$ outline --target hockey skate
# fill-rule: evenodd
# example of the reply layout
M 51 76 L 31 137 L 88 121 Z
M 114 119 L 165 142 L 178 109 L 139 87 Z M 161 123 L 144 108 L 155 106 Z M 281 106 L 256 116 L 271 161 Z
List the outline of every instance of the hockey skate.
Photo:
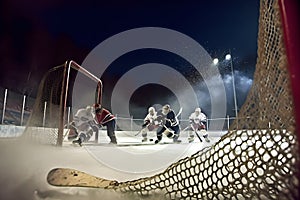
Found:
M 189 134 L 191 135 L 188 137 L 188 142 L 190 143 L 194 142 L 194 135 Z
M 147 142 L 147 137 L 144 137 L 142 140 L 142 142 Z
M 110 140 L 112 140 L 108 143 L 111 144 L 116 145 L 117 144 L 117 140 L 115 136 L 110 136 Z
M 161 140 L 162 139 L 158 139 L 153 142 L 156 144 L 158 144 Z
M 194 142 L 194 137 L 189 137 L 188 140 L 189 144 L 190 143 Z
M 117 142 L 113 142 L 111 141 L 107 144 L 112 145 L 117 145 Z
M 81 138 L 77 138 L 79 139 L 72 141 L 73 144 L 79 144 L 77 145 L 82 146 L 82 142 Z
M 182 141 L 178 139 L 180 137 L 177 135 L 175 135 L 174 139 L 173 137 L 173 142 L 176 143 L 181 143 Z
M 210 142 L 209 138 L 207 136 L 205 137 L 204 137 L 206 142 Z
M 181 143 L 182 141 L 178 139 L 173 139 L 173 142 L 176 143 Z

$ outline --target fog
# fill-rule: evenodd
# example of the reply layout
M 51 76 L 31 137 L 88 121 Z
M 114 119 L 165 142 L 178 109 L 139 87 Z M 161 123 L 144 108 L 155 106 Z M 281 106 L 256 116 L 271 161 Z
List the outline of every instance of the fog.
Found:
M 26 200 L 30 200 L 45 199 L 49 200 L 66 199 L 92 199 L 140 199 L 141 197 L 137 195 L 117 192 L 111 190 L 97 189 L 61 187 L 57 187 L 49 185 L 46 180 L 47 174 L 52 168 L 59 167 L 74 168 L 88 173 L 94 175 L 109 179 L 124 181 L 124 180 L 137 178 L 136 175 L 120 173 L 104 167 L 87 153 L 83 148 L 73 147 L 59 147 L 39 145 L 13 139 L 0 139 L 0 154 L 1 158 L 0 167 L 1 171 L 0 180 L 0 186 L 1 190 L 0 195 L 0 199 L 11 200 L 19 199 Z M 162 197 L 153 196 L 146 199 L 157 199 Z

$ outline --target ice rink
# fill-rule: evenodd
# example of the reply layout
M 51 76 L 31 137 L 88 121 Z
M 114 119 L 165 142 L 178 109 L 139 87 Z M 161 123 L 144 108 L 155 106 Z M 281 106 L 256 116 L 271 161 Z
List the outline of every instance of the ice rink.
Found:
M 0 148 L 1 161 L 0 163 L 1 175 L 0 183 L 1 189 L 0 199 L 57 199 L 141 199 L 141 195 L 117 192 L 110 190 L 72 187 L 57 187 L 49 185 L 46 180 L 47 174 L 51 169 L 59 167 L 76 169 L 105 179 L 121 181 L 126 181 L 153 175 L 163 171 L 170 165 L 182 158 L 191 155 L 204 148 L 210 146 L 220 139 L 220 135 L 215 134 L 211 134 L 211 142 L 201 142 L 196 138 L 193 143 L 188 143 L 184 133 L 181 138 L 183 143 L 177 144 L 165 144 L 172 141 L 167 138 L 163 138 L 162 143 L 155 145 L 150 142 L 141 145 L 141 136 L 132 137 L 129 133 L 117 133 L 118 145 L 109 145 L 105 133 L 101 133 L 99 139 L 99 143 L 88 142 L 81 147 L 74 145 L 70 141 L 65 141 L 62 147 L 56 147 L 51 145 L 39 144 L 29 142 L 25 142 L 17 138 L 4 138 L 0 139 Z M 156 199 L 161 198 L 156 196 L 152 196 L 146 199 Z

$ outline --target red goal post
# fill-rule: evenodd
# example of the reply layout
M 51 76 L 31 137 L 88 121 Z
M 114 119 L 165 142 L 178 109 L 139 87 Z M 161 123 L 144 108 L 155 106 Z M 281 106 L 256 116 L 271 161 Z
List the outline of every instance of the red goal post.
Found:
M 102 104 L 102 90 L 103 88 L 102 81 L 97 77 L 71 59 L 70 61 L 66 61 L 64 65 L 64 73 L 62 87 L 61 91 L 60 104 L 59 126 L 58 131 L 57 143 L 55 143 L 59 146 L 62 146 L 63 140 L 65 119 L 66 114 L 67 102 L 69 92 L 70 76 L 70 72 L 71 68 L 72 68 L 84 75 L 90 79 L 97 83 L 96 95 L 95 102 L 96 103 Z
M 288 64 L 288 68 L 290 75 L 291 87 L 293 96 L 294 104 L 294 111 L 296 124 L 295 125 L 296 132 L 297 134 L 298 144 L 300 144 L 300 104 L 299 106 L 300 98 L 300 90 L 299 86 L 300 76 L 300 56 L 299 58 L 300 46 L 300 4 L 298 0 L 278 0 L 282 22 L 283 31 L 284 35 L 284 41 L 285 45 Z M 297 175 L 298 177 L 298 182 L 300 179 L 300 175 L 299 171 Z M 300 187 L 297 187 L 298 191 L 300 195 Z M 298 153 L 300 156 L 300 148 L 298 148 Z

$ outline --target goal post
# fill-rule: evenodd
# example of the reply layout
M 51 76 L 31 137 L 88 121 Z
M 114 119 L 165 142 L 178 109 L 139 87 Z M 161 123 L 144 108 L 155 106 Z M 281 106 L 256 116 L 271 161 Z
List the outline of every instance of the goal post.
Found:
M 300 59 L 299 55 L 300 49 L 300 9 L 300 5 L 299 1 L 295 0 L 278 0 L 280 8 L 281 13 L 282 23 L 284 34 L 284 39 L 287 55 L 288 63 L 288 67 L 290 74 L 291 85 L 293 96 L 294 102 L 299 102 L 300 102 L 300 91 L 299 87 L 300 75 Z M 295 103 L 294 108 L 295 112 L 296 124 L 296 129 L 298 133 L 298 141 L 300 144 L 300 104 Z M 300 148 L 299 153 L 300 155 Z
M 68 113 L 68 108 L 72 108 L 73 89 L 77 77 L 79 73 L 93 85 L 91 89 L 95 91 L 95 98 L 89 102 L 102 104 L 102 92 L 103 86 L 101 80 L 93 74 L 72 60 L 68 60 L 63 64 L 53 68 L 48 71 L 41 80 L 33 110 L 27 124 L 23 135 L 30 138 L 38 141 L 38 142 L 54 144 L 58 146 L 62 146 L 65 133 L 66 124 L 69 118 L 68 114 L 72 114 L 72 112 Z
M 299 106 L 300 98 L 300 90 L 299 86 L 300 76 L 300 59 L 299 55 L 300 49 L 300 37 L 299 39 L 300 31 L 300 5 L 299 1 L 295 0 L 278 0 L 279 4 L 282 22 L 283 31 L 284 35 L 284 41 L 287 53 L 288 67 L 290 75 L 291 86 L 293 97 L 294 102 L 295 102 L 294 106 L 295 120 L 296 121 L 295 125 L 295 129 L 297 134 L 298 140 L 298 144 L 300 144 L 300 104 Z M 300 171 L 297 175 L 298 177 L 298 181 L 300 181 Z M 300 156 L 300 149 L 298 146 L 298 153 Z M 298 163 L 298 169 L 300 169 L 300 163 Z M 300 186 L 298 186 L 298 190 L 300 194 Z

